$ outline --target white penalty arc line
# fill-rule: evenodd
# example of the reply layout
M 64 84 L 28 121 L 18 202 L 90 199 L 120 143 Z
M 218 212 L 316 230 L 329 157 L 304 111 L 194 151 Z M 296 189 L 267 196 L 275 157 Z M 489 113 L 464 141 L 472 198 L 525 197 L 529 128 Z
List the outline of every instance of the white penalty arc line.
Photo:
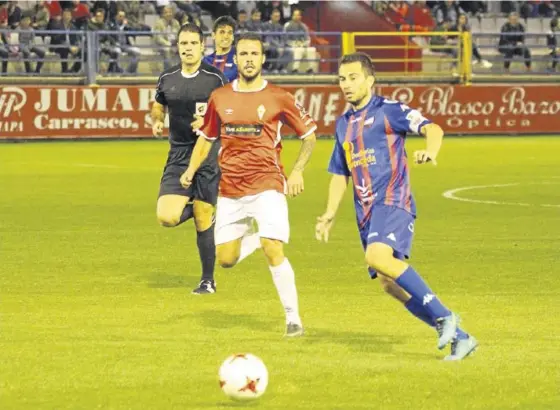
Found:
M 510 183 L 508 184 L 499 184 L 485 185 L 461 187 L 445 191 L 442 196 L 448 199 L 472 203 L 499 205 L 509 205 L 529 207 L 538 206 L 545 207 L 560 208 L 560 204 L 534 204 L 518 202 L 510 202 L 487 200 L 482 200 L 460 197 L 455 194 L 462 192 L 482 189 L 517 186 L 522 184 L 520 183 Z M 559 184 L 560 182 L 552 182 L 528 183 L 526 185 L 536 185 Z

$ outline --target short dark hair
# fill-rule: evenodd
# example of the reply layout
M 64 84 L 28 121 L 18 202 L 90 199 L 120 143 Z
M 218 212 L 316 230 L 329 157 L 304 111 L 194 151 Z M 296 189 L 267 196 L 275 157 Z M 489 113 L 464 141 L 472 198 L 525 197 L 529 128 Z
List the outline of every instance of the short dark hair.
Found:
M 356 53 L 347 54 L 342 57 L 339 64 L 340 65 L 348 64 L 356 62 L 360 63 L 364 72 L 367 76 L 374 76 L 375 72 L 375 69 L 370 57 L 368 54 L 361 52 L 354 52 Z
M 186 32 L 195 33 L 199 35 L 201 43 L 203 43 L 203 39 L 204 39 L 203 33 L 200 27 L 194 23 L 189 22 L 182 25 L 177 33 L 177 39 L 178 41 L 180 35 L 182 32 Z
M 243 32 L 239 34 L 238 34 L 236 39 L 235 46 L 236 50 L 238 49 L 238 45 L 240 41 L 244 40 L 251 41 L 257 41 L 259 42 L 261 46 L 261 50 L 264 55 L 264 46 L 263 42 L 262 37 L 259 33 L 255 32 Z
M 213 27 L 213 32 L 215 33 L 218 29 L 218 28 L 223 26 L 227 26 L 231 27 L 234 32 L 236 31 L 237 25 L 236 21 L 230 16 L 221 16 L 215 20 Z

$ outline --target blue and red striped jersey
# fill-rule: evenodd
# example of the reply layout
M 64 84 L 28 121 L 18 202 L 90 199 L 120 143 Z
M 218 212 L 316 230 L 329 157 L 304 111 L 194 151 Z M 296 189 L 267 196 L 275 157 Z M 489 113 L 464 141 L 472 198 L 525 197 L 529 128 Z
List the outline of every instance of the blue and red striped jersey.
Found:
M 366 223 L 370 216 L 373 204 L 382 204 L 401 208 L 416 216 L 416 206 L 411 190 L 409 170 L 405 145 L 406 134 L 410 132 L 419 133 L 422 127 L 431 122 L 419 112 L 397 101 L 390 100 L 374 95 L 367 105 L 358 111 L 351 109 L 337 119 L 335 144 L 328 169 L 330 173 L 348 176 L 352 178 L 354 189 L 354 199 L 359 226 Z

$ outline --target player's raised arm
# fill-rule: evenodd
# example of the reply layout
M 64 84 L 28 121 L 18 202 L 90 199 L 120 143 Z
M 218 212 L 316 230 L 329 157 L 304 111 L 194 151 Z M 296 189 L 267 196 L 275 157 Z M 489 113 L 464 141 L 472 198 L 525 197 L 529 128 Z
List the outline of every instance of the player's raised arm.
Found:
M 191 185 L 194 175 L 208 156 L 213 142 L 219 137 L 221 126 L 219 116 L 215 108 L 214 100 L 211 95 L 208 105 L 207 111 L 204 117 L 204 122 L 201 128 L 195 131 L 199 136 L 193 150 L 188 168 L 183 174 L 180 179 L 181 185 L 186 188 Z
M 300 194 L 304 189 L 304 185 L 303 172 L 306 166 L 309 161 L 316 142 L 316 138 L 315 131 L 317 127 L 314 121 L 305 110 L 302 106 L 297 103 L 292 95 L 287 92 L 284 110 L 284 118 L 287 124 L 294 129 L 299 137 L 302 141 L 302 146 L 291 173 L 288 178 L 288 192 L 289 196 L 294 197 Z
M 322 240 L 327 242 L 329 237 L 329 233 L 336 214 L 343 198 L 348 184 L 350 174 L 344 154 L 344 150 L 337 138 L 331 158 L 328 170 L 333 175 L 330 182 L 326 210 L 322 215 L 318 217 L 316 227 L 316 239 L 320 241 Z

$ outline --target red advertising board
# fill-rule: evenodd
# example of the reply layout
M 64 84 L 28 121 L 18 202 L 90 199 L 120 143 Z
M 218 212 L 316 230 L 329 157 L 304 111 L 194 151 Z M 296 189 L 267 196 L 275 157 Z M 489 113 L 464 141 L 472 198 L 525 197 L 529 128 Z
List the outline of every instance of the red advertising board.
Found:
M 0 139 L 66 138 L 151 137 L 150 107 L 154 97 L 155 87 L 145 86 L 104 86 L 98 87 L 76 86 L 0 86 Z M 560 85 L 479 85 L 473 86 L 425 85 L 379 86 L 376 92 L 389 98 L 405 102 L 411 106 L 420 109 L 426 116 L 442 126 L 447 134 L 461 134 L 560 133 Z M 318 123 L 318 135 L 332 135 L 336 118 L 347 108 L 343 96 L 336 86 L 285 86 L 307 110 Z

